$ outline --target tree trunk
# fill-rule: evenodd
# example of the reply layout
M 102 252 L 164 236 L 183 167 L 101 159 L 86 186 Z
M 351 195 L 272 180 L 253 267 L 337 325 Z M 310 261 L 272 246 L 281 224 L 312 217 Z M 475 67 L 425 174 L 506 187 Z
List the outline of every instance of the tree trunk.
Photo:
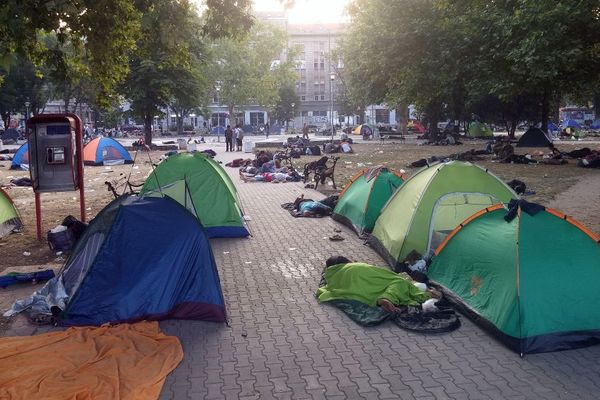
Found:
M 228 109 L 229 113 L 229 125 L 234 126 L 237 120 L 235 114 L 235 106 L 233 105 L 229 105 Z
M 179 113 L 176 113 L 177 130 L 177 134 L 179 135 L 183 135 L 184 131 L 183 120 L 183 115 Z
M 438 123 L 441 115 L 440 104 L 436 102 L 429 105 L 427 115 L 429 128 L 426 133 L 428 135 L 428 139 L 434 141 L 438 139 L 439 134 Z
M 462 95 L 463 90 L 462 86 L 462 82 L 459 77 L 458 81 L 455 84 L 453 91 L 453 115 L 454 119 L 453 124 L 453 131 L 457 136 L 460 132 L 460 122 L 462 115 L 462 110 L 463 106 Z
M 69 91 L 65 91 L 63 99 L 64 105 L 64 112 L 67 113 L 69 112 L 70 100 L 71 96 L 71 92 Z
M 600 119 L 600 94 L 596 94 L 593 98 L 593 103 L 594 109 L 595 119 Z
M 508 135 L 511 140 L 515 138 L 515 133 L 518 122 L 518 118 L 516 116 L 512 118 L 510 122 L 510 126 L 508 130 Z
M 150 146 L 152 142 L 152 127 L 153 113 L 147 112 L 144 115 L 144 122 L 145 144 L 149 146 Z
M 542 99 L 542 105 L 541 124 L 541 128 L 544 132 L 548 132 L 549 107 L 550 105 L 550 94 L 548 90 L 549 89 L 544 89 L 544 91 Z
M 400 131 L 405 137 L 408 133 L 407 127 L 408 113 L 408 109 L 406 105 L 402 103 L 401 103 L 396 110 L 397 114 L 399 118 L 399 125 Z

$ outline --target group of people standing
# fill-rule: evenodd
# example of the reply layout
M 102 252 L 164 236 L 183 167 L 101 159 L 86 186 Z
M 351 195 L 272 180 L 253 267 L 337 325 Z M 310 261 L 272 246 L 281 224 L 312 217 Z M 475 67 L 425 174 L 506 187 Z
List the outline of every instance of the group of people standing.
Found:
M 238 125 L 237 125 L 232 129 L 230 125 L 227 125 L 225 132 L 226 151 L 229 152 L 238 151 L 242 151 L 242 145 L 243 141 L 244 133 L 243 129 Z M 236 148 L 234 151 L 234 142 Z

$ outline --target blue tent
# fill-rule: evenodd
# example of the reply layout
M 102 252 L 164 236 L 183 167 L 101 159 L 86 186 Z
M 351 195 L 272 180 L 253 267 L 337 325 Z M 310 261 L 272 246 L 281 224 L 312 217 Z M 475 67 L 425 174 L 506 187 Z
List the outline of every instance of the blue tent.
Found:
M 90 141 L 83 149 L 83 157 L 85 165 L 116 165 L 134 163 L 129 153 L 119 142 L 112 138 L 100 136 Z
M 564 121 L 563 122 L 561 125 L 562 128 L 570 128 L 581 129 L 581 128 L 580 124 L 576 122 L 577 121 L 570 119 L 568 119 Z
M 89 225 L 58 277 L 67 296 L 60 319 L 63 325 L 99 325 L 109 322 L 114 323 L 127 321 L 169 319 L 189 319 L 222 322 L 226 321 L 226 312 L 217 269 L 208 239 L 197 219 L 182 206 L 169 197 L 141 198 L 130 196 L 123 196 L 108 204 Z
M 596 130 L 600 130 L 600 119 L 596 119 L 591 125 L 590 128 Z
M 29 159 L 28 148 L 28 144 L 26 141 L 15 153 L 11 165 L 10 169 L 20 169 L 29 170 Z
M 557 125 L 552 122 L 548 122 L 548 131 L 551 132 L 559 132 L 560 130 L 560 129 Z

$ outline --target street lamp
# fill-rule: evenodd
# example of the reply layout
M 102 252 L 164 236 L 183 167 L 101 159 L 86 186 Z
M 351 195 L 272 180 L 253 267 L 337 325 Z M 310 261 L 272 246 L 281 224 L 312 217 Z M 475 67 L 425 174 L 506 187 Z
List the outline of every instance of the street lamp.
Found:
M 217 82 L 216 86 L 215 86 L 217 98 L 217 141 L 220 142 L 220 134 L 219 130 L 220 124 L 220 113 L 219 106 L 220 108 L 219 101 L 219 94 L 221 87 L 219 82 Z
M 333 144 L 335 132 L 334 119 L 333 113 L 334 113 L 333 92 L 333 87 L 335 79 L 335 73 L 331 71 L 330 78 L 330 89 L 331 109 L 331 141 Z
M 295 105 L 297 105 L 293 102 L 291 103 L 292 113 L 292 129 L 295 130 Z

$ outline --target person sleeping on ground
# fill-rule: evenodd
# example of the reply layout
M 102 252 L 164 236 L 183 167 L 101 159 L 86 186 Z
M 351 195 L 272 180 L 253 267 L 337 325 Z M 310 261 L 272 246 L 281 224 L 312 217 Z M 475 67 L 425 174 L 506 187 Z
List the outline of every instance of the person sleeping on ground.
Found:
M 333 256 L 326 261 L 326 268 L 323 274 L 323 279 L 316 295 L 319 302 L 325 302 L 335 300 L 355 300 L 373 307 L 378 306 L 390 313 L 396 313 L 401 311 L 400 306 L 417 306 L 431 298 L 440 298 L 442 294 L 432 289 L 423 290 L 415 285 L 415 281 L 405 274 L 398 274 L 388 269 L 378 267 L 370 264 L 353 262 L 342 256 Z

